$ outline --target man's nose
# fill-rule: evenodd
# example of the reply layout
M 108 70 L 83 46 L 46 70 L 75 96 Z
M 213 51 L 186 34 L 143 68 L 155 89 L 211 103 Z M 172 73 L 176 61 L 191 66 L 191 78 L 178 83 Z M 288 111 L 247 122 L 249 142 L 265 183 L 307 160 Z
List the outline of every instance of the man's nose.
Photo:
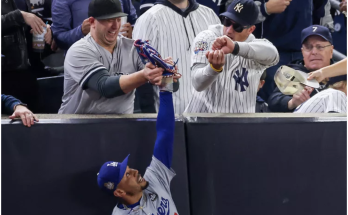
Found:
M 112 23 L 112 27 L 111 25 L 112 28 L 117 28 L 117 21 L 115 19 Z
M 315 55 L 318 54 L 319 50 L 314 46 L 313 47 L 311 53 Z

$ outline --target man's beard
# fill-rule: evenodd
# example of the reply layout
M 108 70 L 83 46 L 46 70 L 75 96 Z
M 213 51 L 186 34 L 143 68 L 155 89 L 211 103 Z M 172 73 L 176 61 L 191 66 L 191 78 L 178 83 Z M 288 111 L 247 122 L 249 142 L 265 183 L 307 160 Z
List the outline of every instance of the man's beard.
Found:
M 146 183 L 144 186 L 140 186 L 142 190 L 148 189 L 146 188 L 149 186 L 149 182 L 147 180 Z

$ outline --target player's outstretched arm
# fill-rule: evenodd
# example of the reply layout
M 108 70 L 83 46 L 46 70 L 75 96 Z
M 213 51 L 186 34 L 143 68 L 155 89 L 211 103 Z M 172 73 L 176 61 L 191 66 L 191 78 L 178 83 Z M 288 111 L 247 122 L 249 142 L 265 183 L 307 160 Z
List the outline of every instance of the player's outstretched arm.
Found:
M 97 92 L 101 95 L 107 98 L 111 98 L 119 96 L 126 94 L 130 92 L 149 81 L 151 83 L 157 85 L 161 84 L 163 70 L 162 68 L 158 68 L 154 66 L 150 63 L 148 63 L 143 70 L 128 75 L 114 76 L 110 76 L 108 71 L 106 69 L 98 71 L 94 74 L 87 80 L 83 86 L 84 89 L 91 89 Z
M 173 105 L 172 92 L 168 92 L 164 91 L 165 92 L 160 92 L 160 99 L 159 112 L 158 112 L 156 128 L 157 132 L 157 137 L 156 142 L 154 148 L 154 156 L 160 161 L 169 169 L 171 168 L 173 151 L 174 132 L 175 120 L 174 109 Z

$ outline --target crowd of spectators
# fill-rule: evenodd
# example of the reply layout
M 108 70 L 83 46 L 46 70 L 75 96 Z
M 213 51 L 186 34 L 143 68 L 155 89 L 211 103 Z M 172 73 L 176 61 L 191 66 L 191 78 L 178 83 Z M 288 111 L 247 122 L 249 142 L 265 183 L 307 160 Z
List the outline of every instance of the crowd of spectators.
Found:
M 38 118 L 30 111 L 37 112 L 39 100 L 37 79 L 57 75 L 43 63 L 42 59 L 59 51 L 64 52 L 64 96 L 60 99 L 62 103 L 59 113 L 70 114 L 107 114 L 152 113 L 158 110 L 158 89 L 157 85 L 161 84 L 163 70 L 151 64 L 144 65 L 135 51 L 133 44 L 136 39 L 149 40 L 151 45 L 168 61 L 179 59 L 178 68 L 183 77 L 174 84 L 173 100 L 176 114 L 206 112 L 211 113 L 298 112 L 303 106 L 313 105 L 312 99 L 327 107 L 312 112 L 345 112 L 345 108 L 338 108 L 330 103 L 334 94 L 339 94 L 340 103 L 346 104 L 346 67 L 342 67 L 345 72 L 339 72 L 339 77 L 319 80 L 321 86 L 315 89 L 307 86 L 292 95 L 286 95 L 277 86 L 273 78 L 281 66 L 285 65 L 308 74 L 335 64 L 333 56 L 336 32 L 346 29 L 346 20 L 342 23 L 335 23 L 336 17 L 346 14 L 346 0 L 340 1 L 340 9 L 333 12 L 329 0 L 231 0 L 227 1 L 179 0 L 44 0 L 41 6 L 50 5 L 52 10 L 36 13 L 32 12 L 34 5 L 28 0 L 2 0 L 2 45 L 1 49 L 2 59 L 2 97 L 3 113 L 11 114 L 11 118 L 21 117 L 24 125 L 30 126 Z M 44 49 L 39 52 L 32 46 L 37 35 L 43 35 Z M 113 10 L 115 14 L 111 17 L 103 16 L 103 11 Z M 104 8 L 98 12 L 97 5 Z M 52 17 L 47 19 L 47 13 Z M 117 4 L 116 8 L 110 6 Z

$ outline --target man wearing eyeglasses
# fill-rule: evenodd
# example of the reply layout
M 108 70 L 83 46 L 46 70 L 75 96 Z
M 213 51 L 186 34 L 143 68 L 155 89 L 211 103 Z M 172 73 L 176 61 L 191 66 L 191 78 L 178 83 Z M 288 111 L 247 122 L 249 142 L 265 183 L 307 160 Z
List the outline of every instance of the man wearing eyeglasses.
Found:
M 279 57 L 276 47 L 266 39 L 256 39 L 252 33 L 255 29 L 255 25 L 258 15 L 258 8 L 252 0 L 234 0 L 226 12 L 221 14 L 223 25 L 213 25 L 209 26 L 208 30 L 202 32 L 195 38 L 193 48 L 191 52 L 192 77 L 192 81 L 195 91 L 191 100 L 185 112 L 190 113 L 255 113 L 256 96 L 261 75 L 265 69 L 278 63 Z
M 294 69 L 302 71 L 308 73 L 322 68 L 328 66 L 332 63 L 333 50 L 334 48 L 331 34 L 328 28 L 318 25 L 312 25 L 302 30 L 301 36 L 302 46 L 301 51 L 302 49 L 303 60 L 290 63 L 288 66 Z M 325 88 L 323 84 L 320 89 L 315 89 L 308 87 L 298 93 L 291 96 L 282 94 L 278 88 L 275 88 L 274 92 L 269 96 L 268 103 L 269 107 L 272 112 L 293 112 L 295 108 L 309 99 L 321 90 Z

